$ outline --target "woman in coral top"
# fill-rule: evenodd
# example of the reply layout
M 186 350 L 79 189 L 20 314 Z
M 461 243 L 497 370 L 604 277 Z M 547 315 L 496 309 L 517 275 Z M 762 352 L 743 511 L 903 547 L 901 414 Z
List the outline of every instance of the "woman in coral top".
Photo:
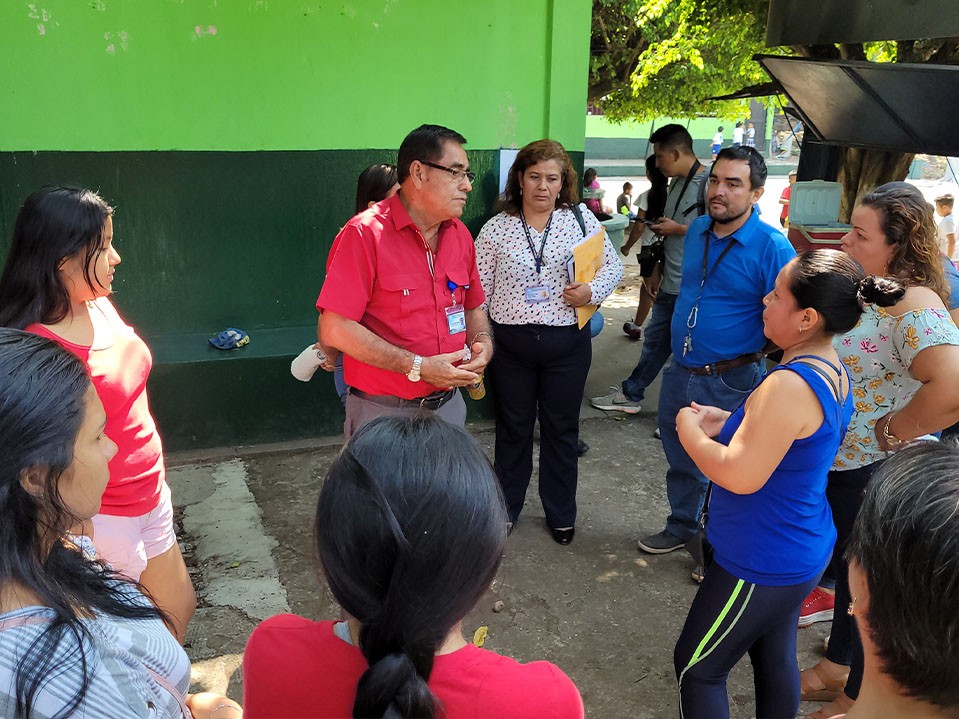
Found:
M 182 641 L 196 603 L 194 590 L 174 534 L 170 489 L 166 483 L 161 441 L 149 410 L 145 386 L 153 361 L 147 346 L 120 317 L 108 298 L 120 256 L 113 246 L 113 210 L 96 192 L 72 187 L 46 187 L 28 196 L 19 211 L 0 285 L 0 325 L 25 330 L 52 339 L 79 357 L 86 365 L 108 417 L 104 433 L 118 445 L 117 455 L 109 462 L 110 478 L 99 512 L 83 533 L 92 535 L 97 554 L 119 572 L 140 583 L 157 605 L 172 618 L 176 636 Z
M 244 654 L 245 717 L 287 719 L 362 717 L 417 717 L 527 719 L 582 719 L 584 710 L 577 688 L 558 667 L 543 661 L 523 664 L 468 643 L 462 636 L 462 620 L 489 587 L 499 565 L 506 536 L 506 512 L 495 475 L 480 445 L 463 430 L 433 416 L 378 418 L 358 429 L 329 470 L 317 506 L 315 533 L 320 561 L 331 592 L 346 613 L 346 620 L 314 622 L 294 615 L 280 615 L 262 622 L 251 635 Z

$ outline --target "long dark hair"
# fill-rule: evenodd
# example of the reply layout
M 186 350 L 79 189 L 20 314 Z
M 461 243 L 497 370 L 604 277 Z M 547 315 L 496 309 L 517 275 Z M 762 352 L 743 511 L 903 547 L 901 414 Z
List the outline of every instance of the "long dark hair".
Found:
M 871 303 L 883 307 L 890 307 L 900 300 L 905 293 L 905 287 L 895 279 L 866 275 L 857 261 L 843 251 L 828 249 L 815 249 L 799 255 L 792 263 L 788 279 L 789 289 L 800 309 L 814 308 L 823 319 L 823 331 L 830 335 L 845 333 L 852 329 L 860 319 L 865 303 Z
M 656 164 L 655 156 L 651 155 L 645 160 L 646 176 L 652 185 L 647 196 L 647 202 L 646 219 L 652 219 L 661 218 L 665 210 L 668 188 L 668 179 Z
M 944 274 L 933 211 L 919 190 L 906 182 L 890 182 L 876 188 L 861 199 L 860 204 L 872 208 L 878 212 L 882 231 L 888 244 L 894 247 L 893 254 L 888 267 L 888 273 L 908 285 L 930 287 L 948 304 L 949 290 Z
M 522 208 L 521 175 L 530 167 L 540 162 L 552 160 L 558 163 L 562 179 L 562 186 L 556 200 L 556 208 L 573 206 L 578 203 L 577 174 L 567 153 L 561 143 L 548 139 L 542 139 L 528 144 L 519 151 L 510 170 L 506 188 L 497 206 L 498 211 L 503 211 L 516 216 Z
M 363 170 L 358 177 L 355 201 L 355 215 L 367 209 L 370 202 L 378 202 L 386 198 L 388 192 L 397 182 L 397 169 L 395 165 L 385 163 L 371 165 Z
M 80 521 L 63 502 L 57 487 L 72 465 L 75 444 L 86 410 L 85 398 L 92 385 L 83 362 L 52 341 L 14 329 L 0 328 L 0 586 L 20 585 L 39 596 L 43 604 L 56 614 L 37 640 L 25 649 L 16 669 L 16 719 L 32 717 L 34 703 L 42 685 L 51 674 L 71 674 L 79 667 L 77 689 L 57 717 L 70 717 L 85 699 L 93 667 L 85 649 L 90 633 L 80 618 L 98 612 L 124 618 L 163 618 L 160 612 L 151 606 L 129 604 L 129 583 L 63 542 L 69 529 Z M 40 472 L 44 491 L 36 494 L 27 490 L 20 479 L 28 472 Z M 65 662 L 52 663 L 58 646 L 73 644 Z
M 370 665 L 358 682 L 353 717 L 437 717 L 437 701 L 427 686 L 436 652 L 453 627 L 465 616 L 488 588 L 499 566 L 506 535 L 506 511 L 493 470 L 481 447 L 465 431 L 433 416 L 409 418 L 383 417 L 361 426 L 331 465 L 319 498 L 314 531 L 321 564 L 333 595 L 344 610 L 360 622 L 359 648 Z
M 70 298 L 59 271 L 62 262 L 77 255 L 82 256 L 84 277 L 89 287 L 94 290 L 96 279 L 90 275 L 91 262 L 102 252 L 102 230 L 107 218 L 113 214 L 113 209 L 96 192 L 75 187 L 59 186 L 42 188 L 26 198 L 18 213 L 6 262 L 0 281 L 0 326 L 22 329 L 34 323 L 54 324 L 65 318 L 70 309 Z

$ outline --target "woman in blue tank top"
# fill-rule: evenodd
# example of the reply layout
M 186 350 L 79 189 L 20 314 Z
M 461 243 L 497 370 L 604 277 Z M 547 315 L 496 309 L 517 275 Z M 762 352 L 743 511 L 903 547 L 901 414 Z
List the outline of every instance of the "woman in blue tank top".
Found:
M 896 281 L 864 275 L 862 267 L 844 252 L 817 249 L 798 257 L 781 270 L 773 291 L 766 297 L 763 317 L 766 336 L 784 350 L 782 361 L 734 412 L 694 404 L 678 413 L 677 429 L 684 448 L 712 483 L 707 534 L 714 553 L 674 651 L 674 662 L 680 690 L 680 714 L 684 719 L 729 717 L 726 676 L 747 651 L 754 667 L 757 718 L 796 716 L 800 701 L 800 684 L 796 653 L 796 629 L 801 603 L 815 585 L 830 558 L 836 534 L 825 493 L 827 476 L 853 410 L 848 375 L 832 345 L 832 337 L 854 327 L 866 302 L 888 307 L 903 295 L 904 289 Z

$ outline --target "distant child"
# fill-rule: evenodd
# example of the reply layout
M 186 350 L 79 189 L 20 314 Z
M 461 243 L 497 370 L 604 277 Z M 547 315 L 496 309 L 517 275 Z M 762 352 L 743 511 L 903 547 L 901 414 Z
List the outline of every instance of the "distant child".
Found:
M 935 204 L 936 212 L 942 219 L 938 224 L 938 236 L 940 248 L 953 262 L 957 259 L 956 248 L 956 234 L 955 219 L 952 213 L 954 202 L 953 194 L 945 194 L 935 198 Z
M 735 147 L 741 146 L 743 144 L 744 134 L 744 123 L 741 121 L 737 121 L 733 131 L 733 135 L 732 146 Z
M 717 131 L 713 138 L 711 148 L 712 158 L 714 162 L 718 154 L 722 147 L 724 140 L 724 134 L 723 136 L 724 126 L 719 126 Z
M 626 215 L 630 221 L 635 220 L 636 216 L 631 210 L 632 202 L 632 184 L 626 181 L 623 185 L 623 192 L 617 197 L 616 204 L 616 209 L 618 214 Z
M 791 189 L 797 180 L 797 170 L 791 170 L 788 174 L 788 184 L 782 192 L 779 202 L 783 206 L 781 211 L 780 220 L 782 226 L 788 229 L 789 225 L 789 209 Z

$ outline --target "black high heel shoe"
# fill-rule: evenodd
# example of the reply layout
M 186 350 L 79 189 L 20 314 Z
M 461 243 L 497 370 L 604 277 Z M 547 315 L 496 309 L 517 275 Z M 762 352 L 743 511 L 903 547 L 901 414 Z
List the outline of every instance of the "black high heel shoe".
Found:
M 575 533 L 575 528 L 561 529 L 550 528 L 553 540 L 561 545 L 569 545 L 573 540 Z

